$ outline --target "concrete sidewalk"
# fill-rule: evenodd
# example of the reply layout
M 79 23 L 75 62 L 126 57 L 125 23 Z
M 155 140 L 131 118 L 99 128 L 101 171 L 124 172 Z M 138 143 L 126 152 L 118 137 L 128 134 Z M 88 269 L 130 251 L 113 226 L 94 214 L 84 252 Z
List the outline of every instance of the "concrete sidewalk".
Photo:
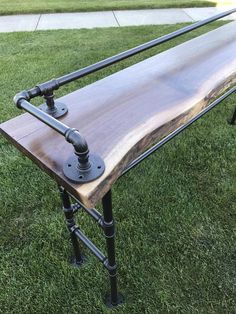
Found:
M 226 7 L 191 8 L 175 9 L 164 9 L 142 10 L 114 11 L 86 12 L 88 13 L 67 13 L 45 14 L 23 15 L 0 16 L 0 32 L 31 31 L 57 29 L 77 29 L 84 28 L 107 27 L 118 27 L 136 25 L 150 25 L 173 24 L 185 22 L 195 22 L 225 11 L 230 9 L 233 7 L 228 6 Z M 236 14 L 233 14 L 223 19 L 236 20 Z

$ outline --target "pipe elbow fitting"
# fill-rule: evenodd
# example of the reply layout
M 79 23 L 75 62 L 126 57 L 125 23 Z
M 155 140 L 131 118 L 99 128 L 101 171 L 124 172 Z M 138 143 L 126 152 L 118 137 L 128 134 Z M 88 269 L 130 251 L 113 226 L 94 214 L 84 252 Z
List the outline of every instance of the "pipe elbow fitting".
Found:
M 21 102 L 25 100 L 29 101 L 30 100 L 30 96 L 28 92 L 27 91 L 23 91 L 19 93 L 14 96 L 13 100 L 16 106 L 20 109 L 21 109 Z
M 86 141 L 83 136 L 79 133 L 79 131 L 73 128 L 67 131 L 65 135 L 66 140 L 74 146 L 75 151 L 76 155 L 80 156 L 81 155 L 88 154 L 89 151 L 87 142 Z

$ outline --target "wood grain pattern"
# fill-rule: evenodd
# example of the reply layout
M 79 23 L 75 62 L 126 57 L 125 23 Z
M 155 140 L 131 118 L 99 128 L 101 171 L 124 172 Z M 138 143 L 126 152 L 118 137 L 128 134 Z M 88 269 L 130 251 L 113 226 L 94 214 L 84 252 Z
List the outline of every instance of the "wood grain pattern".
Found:
M 70 126 L 78 129 L 87 139 L 91 152 L 96 152 L 105 160 L 106 170 L 102 177 L 90 183 L 80 185 L 69 182 L 62 173 L 63 163 L 73 152 L 72 146 L 65 141 L 63 137 L 33 117 L 28 114 L 24 114 L 0 125 L 2 134 L 15 144 L 23 153 L 27 155 L 58 182 L 87 206 L 94 206 L 111 187 L 127 165 L 151 145 L 158 141 L 194 116 L 221 93 L 236 82 L 236 22 L 232 22 L 204 35 L 171 49 L 103 79 L 65 96 L 59 99 L 68 105 L 69 113 L 60 120 Z

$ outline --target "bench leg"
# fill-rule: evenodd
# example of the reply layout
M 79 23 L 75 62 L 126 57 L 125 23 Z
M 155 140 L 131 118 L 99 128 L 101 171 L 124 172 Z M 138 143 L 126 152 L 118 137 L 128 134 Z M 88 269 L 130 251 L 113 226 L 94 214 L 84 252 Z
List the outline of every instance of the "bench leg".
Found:
M 82 254 L 81 253 L 80 247 L 76 236 L 74 232 L 71 232 L 71 227 L 73 230 L 73 226 L 75 226 L 74 214 L 73 209 L 71 205 L 70 198 L 68 194 L 65 189 L 59 187 L 60 194 L 61 196 L 66 223 L 68 228 L 70 232 L 70 236 L 74 252 L 74 257 L 72 260 L 73 265 L 78 266 L 79 266 L 84 262 L 84 258 Z
M 106 296 L 106 305 L 109 307 L 114 307 L 122 303 L 123 303 L 123 296 L 118 293 L 117 286 L 117 268 L 115 256 L 115 229 L 112 210 L 112 200 L 111 191 L 109 191 L 103 198 L 102 200 L 104 220 L 103 224 L 105 237 L 106 237 L 107 251 L 107 263 L 106 268 L 108 269 L 110 282 L 110 294 Z
M 234 125 L 236 122 L 236 107 L 235 110 L 231 120 L 230 119 L 230 124 Z

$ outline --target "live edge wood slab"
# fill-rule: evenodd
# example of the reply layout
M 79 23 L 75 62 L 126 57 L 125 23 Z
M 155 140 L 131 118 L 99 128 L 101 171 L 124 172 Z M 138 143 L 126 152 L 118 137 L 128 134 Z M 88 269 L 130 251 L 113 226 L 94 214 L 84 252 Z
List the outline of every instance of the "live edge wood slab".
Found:
M 73 147 L 60 135 L 29 114 L 23 114 L 0 125 L 1 133 L 14 143 L 16 147 L 29 157 L 59 183 L 88 207 L 93 206 L 100 200 L 111 187 L 129 163 L 149 147 L 171 132 L 194 116 L 224 91 L 236 82 L 236 22 L 232 22 L 215 30 L 173 48 L 96 82 L 59 99 L 69 107 L 69 113 L 60 120 L 69 126 L 76 128 L 84 135 L 92 152 L 99 154 L 104 160 L 106 168 L 105 173 L 98 179 L 90 183 L 80 185 L 74 184 L 65 178 L 62 172 L 63 164 L 73 152 Z

